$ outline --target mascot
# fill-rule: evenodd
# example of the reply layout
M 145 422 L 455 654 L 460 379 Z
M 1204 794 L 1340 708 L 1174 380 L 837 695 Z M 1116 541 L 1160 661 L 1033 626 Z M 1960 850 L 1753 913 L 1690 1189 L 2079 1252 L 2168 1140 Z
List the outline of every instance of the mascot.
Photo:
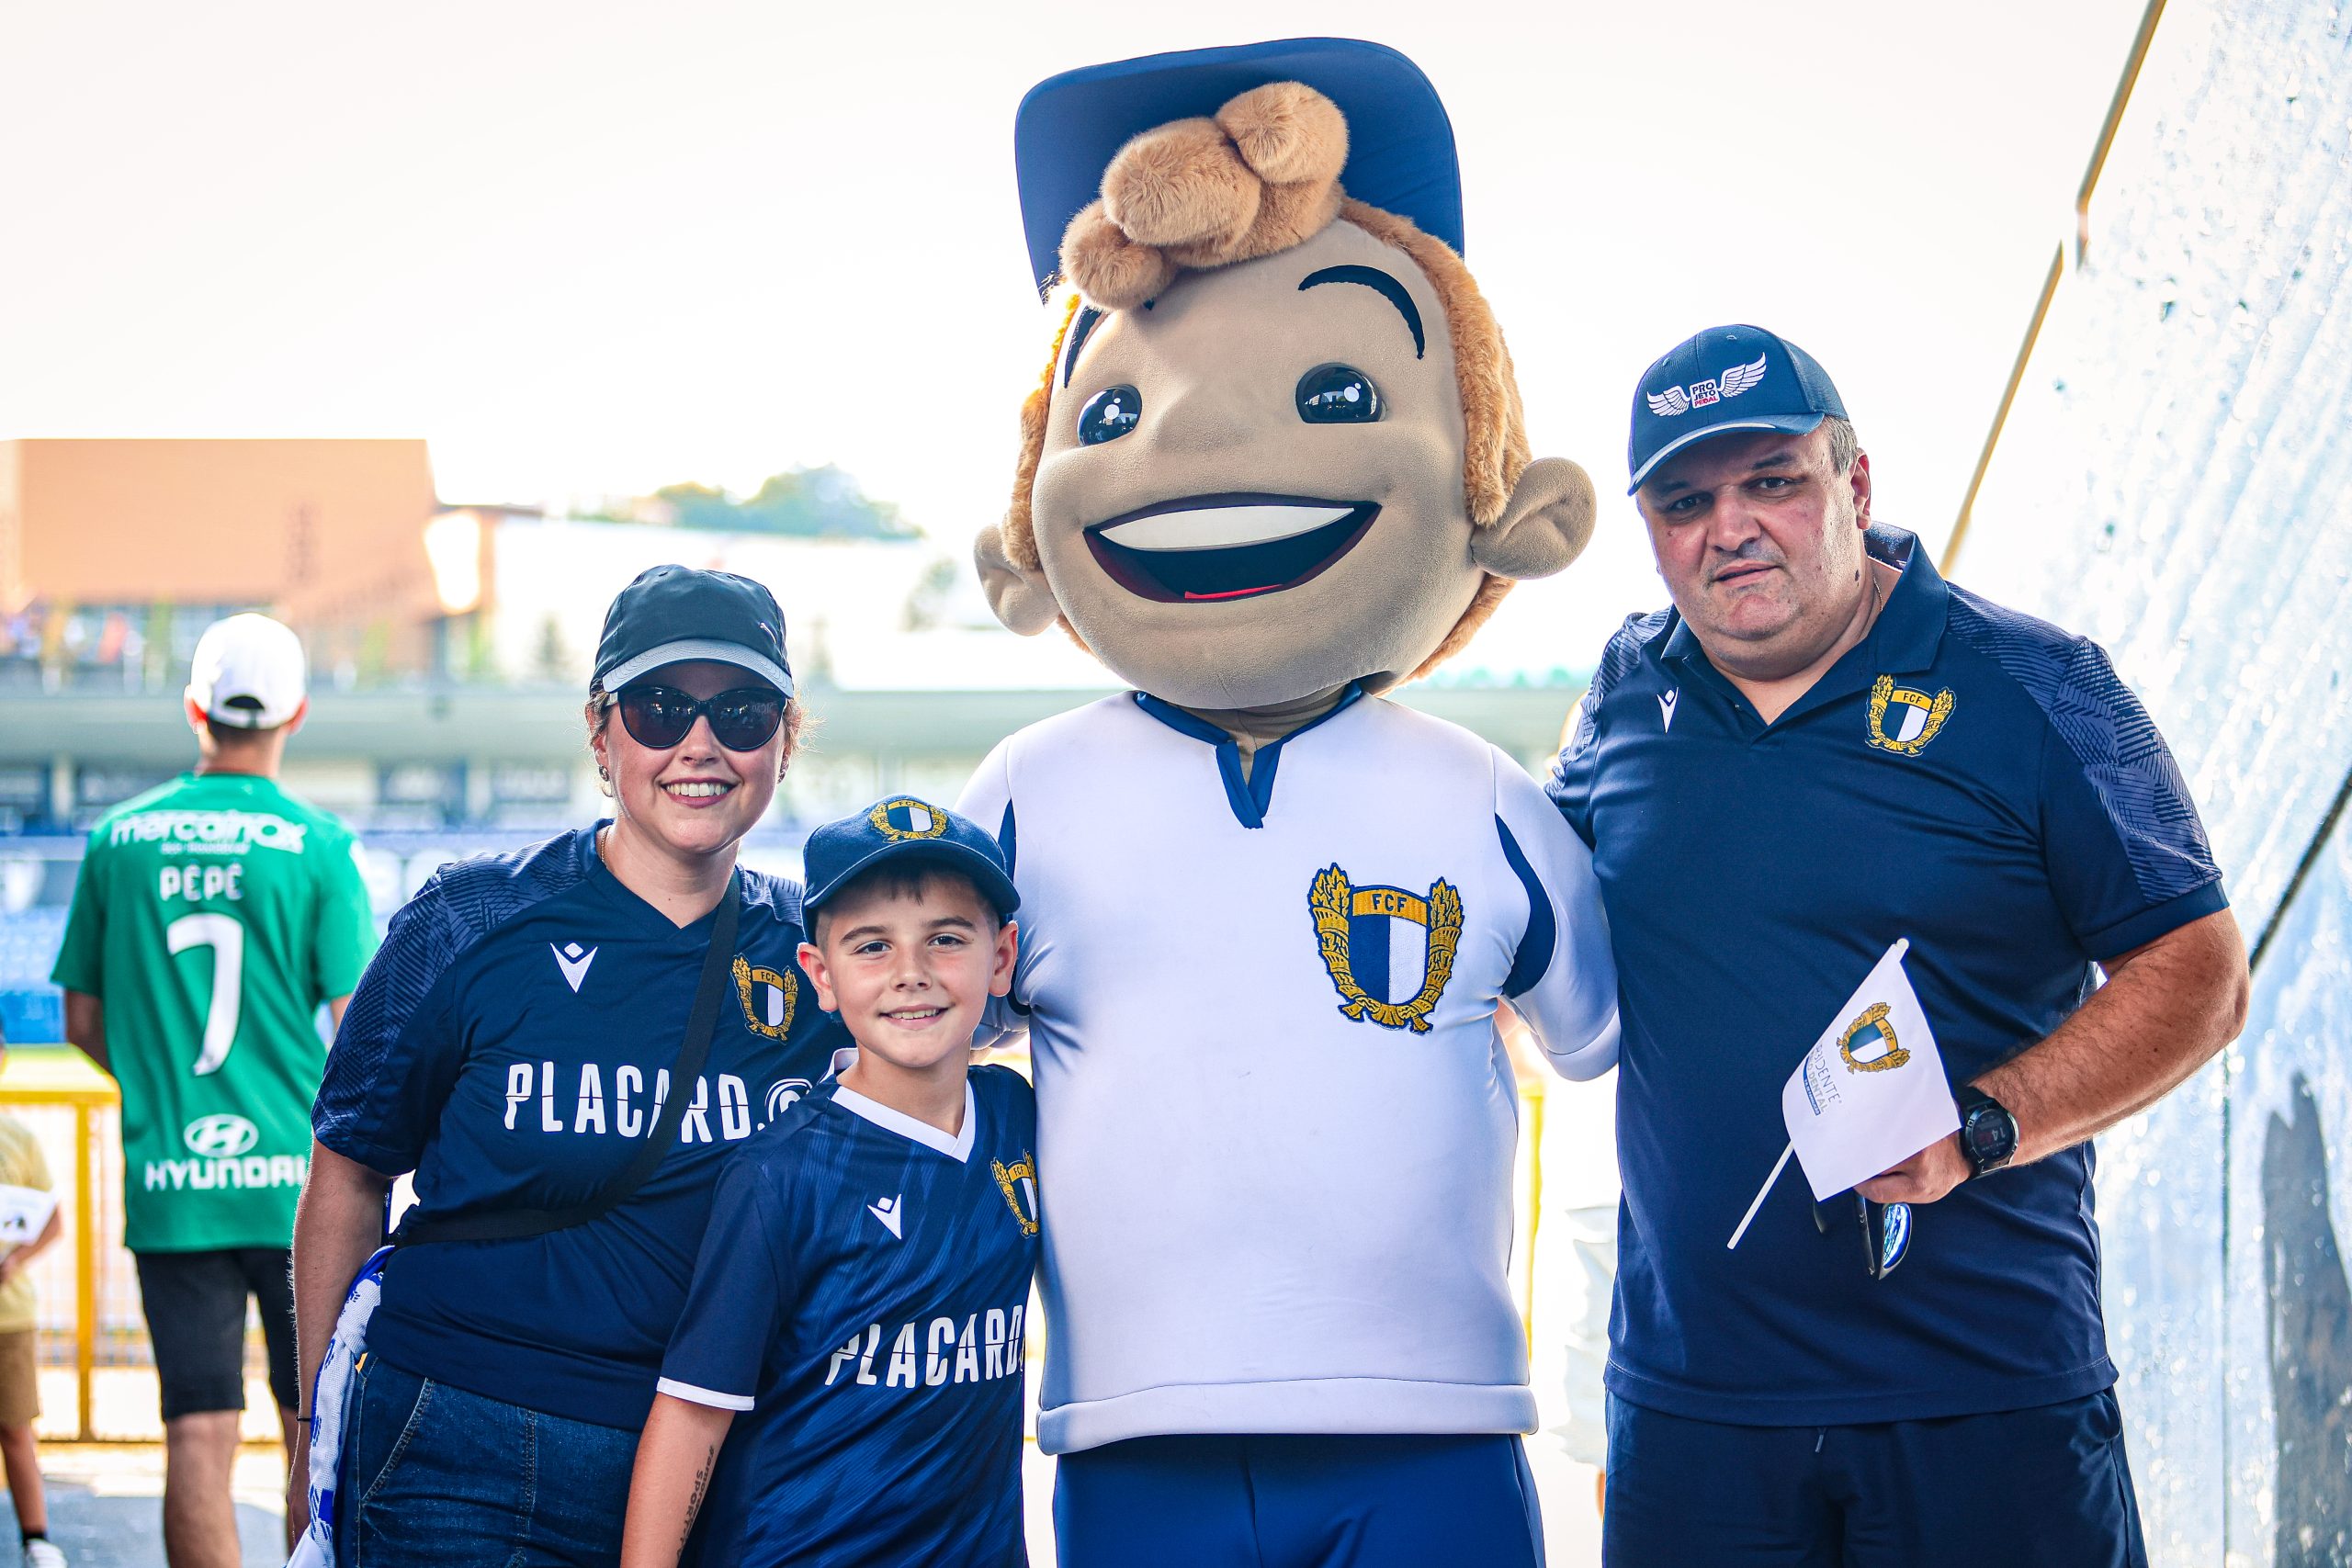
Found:
M 1616 1055 L 1616 978 L 1588 852 L 1519 765 L 1474 736 L 1381 697 L 1463 647 L 1512 582 L 1566 567 L 1590 532 L 1593 490 L 1573 463 L 1532 459 L 1502 334 L 1460 256 L 1459 180 L 1442 105 L 1411 62 L 1377 45 L 1320 39 L 1159 56 L 1063 74 L 1029 94 L 1015 133 L 1023 203 L 1040 288 L 1064 290 L 1044 375 L 1024 406 L 1012 506 L 976 550 L 993 608 L 1018 633 L 1061 626 L 1135 689 L 1015 733 L 985 761 L 962 807 L 1000 834 L 1023 898 L 1023 951 L 1003 1027 L 1029 1033 L 1040 1107 L 1048 1341 L 1038 1438 L 1060 1461 L 1055 1509 L 1064 1565 L 1536 1563 L 1541 1536 L 1519 1436 L 1535 1427 L 1522 1328 L 1508 1293 L 1517 1099 L 1496 1015 L 1508 1000 L 1570 1077 L 1601 1073 Z

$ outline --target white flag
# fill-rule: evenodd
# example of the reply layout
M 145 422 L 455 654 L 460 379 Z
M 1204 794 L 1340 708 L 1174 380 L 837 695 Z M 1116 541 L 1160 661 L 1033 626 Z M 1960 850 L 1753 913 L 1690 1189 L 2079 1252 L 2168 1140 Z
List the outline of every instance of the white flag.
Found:
M 1901 963 L 1909 942 L 1899 939 L 1881 959 L 1784 1085 L 1781 1098 L 1784 1122 L 1816 1201 L 1843 1191 L 1899 1164 L 1959 1128 L 1957 1111 L 1928 1021 Z

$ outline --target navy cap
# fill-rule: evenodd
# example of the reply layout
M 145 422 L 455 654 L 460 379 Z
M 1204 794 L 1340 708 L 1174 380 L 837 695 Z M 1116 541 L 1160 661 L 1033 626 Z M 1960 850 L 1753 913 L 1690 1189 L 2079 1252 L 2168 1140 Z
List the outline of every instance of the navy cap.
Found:
M 1748 430 L 1771 430 L 1802 434 L 1817 427 L 1826 417 L 1849 417 L 1827 372 L 1805 351 L 1766 330 L 1747 324 L 1714 327 L 1695 334 L 1652 364 L 1638 382 L 1632 403 L 1628 495 L 1637 491 L 1658 463 L 1686 446 L 1718 434 Z
M 789 699 L 796 691 L 784 643 L 785 618 L 773 594 L 759 581 L 731 573 L 665 564 L 644 570 L 615 597 L 606 615 L 594 665 L 594 682 L 609 693 L 663 665 L 690 660 L 732 663 L 760 677 Z
M 1348 122 L 1350 152 L 1340 179 L 1348 196 L 1406 218 L 1460 254 L 1464 248 L 1460 174 L 1450 120 L 1433 87 L 1411 60 L 1385 46 L 1353 39 L 1309 38 L 1164 53 L 1080 68 L 1053 76 L 1030 90 L 1017 110 L 1014 130 L 1016 175 L 1032 269 L 1042 296 L 1058 271 L 1059 248 L 1069 221 L 1099 195 L 1102 176 L 1119 148 L 1135 136 L 1176 119 L 1214 115 L 1230 97 L 1273 82 L 1298 81 L 1329 97 Z
M 812 914 L 860 874 L 886 862 L 923 860 L 956 871 L 970 878 L 1002 916 L 1009 916 L 1020 904 L 1001 848 L 994 838 L 964 816 L 913 796 L 892 796 L 876 803 L 867 810 L 817 828 L 804 845 L 804 912 Z

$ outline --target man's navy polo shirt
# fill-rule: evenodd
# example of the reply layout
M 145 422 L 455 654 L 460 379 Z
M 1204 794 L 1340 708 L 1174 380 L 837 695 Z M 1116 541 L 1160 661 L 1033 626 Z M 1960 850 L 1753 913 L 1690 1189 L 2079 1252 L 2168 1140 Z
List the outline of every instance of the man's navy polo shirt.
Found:
M 1785 1172 L 1736 1252 L 1724 1245 L 1787 1139 L 1779 1102 L 1784 1079 L 1892 942 L 1910 938 L 1906 966 L 1954 1082 L 1965 1082 L 2051 1032 L 2089 993 L 2093 967 L 2226 906 L 2219 875 L 2183 779 L 2154 727 L 2096 645 L 1946 584 L 1910 535 L 1880 527 L 1866 547 L 1903 571 L 1871 633 L 1770 726 L 1712 664 L 1675 612 L 1631 617 L 1609 642 L 1549 792 L 1594 853 L 1622 985 L 1620 1156 L 1625 1183 L 1608 1387 L 1620 1397 L 1677 1416 L 1736 1424 L 1840 1424 L 1987 1412 L 2064 1401 L 2109 1385 L 2088 1145 L 1962 1187 L 1916 1212 L 1909 1255 L 1883 1281 L 1868 1278 L 1852 1215 L 1821 1233 L 1801 1172 Z

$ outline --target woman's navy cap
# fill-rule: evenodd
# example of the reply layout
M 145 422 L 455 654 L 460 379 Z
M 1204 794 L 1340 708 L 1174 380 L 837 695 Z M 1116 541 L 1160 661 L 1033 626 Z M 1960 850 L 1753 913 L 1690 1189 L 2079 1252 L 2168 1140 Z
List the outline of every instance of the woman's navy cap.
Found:
M 1348 122 L 1349 153 L 1340 180 L 1348 196 L 1408 220 L 1460 254 L 1464 249 L 1461 183 L 1451 122 L 1432 85 L 1410 59 L 1385 46 L 1354 39 L 1306 38 L 1158 54 L 1080 68 L 1053 76 L 1030 90 L 1017 110 L 1014 132 L 1016 174 L 1032 269 L 1042 297 L 1057 273 L 1060 244 L 1070 220 L 1100 194 L 1102 178 L 1115 153 L 1134 136 L 1176 119 L 1213 115 L 1227 99 L 1266 84 L 1295 80 L 1329 96 Z
M 884 862 L 922 860 L 952 869 L 970 878 L 1003 916 L 1009 916 L 1020 904 L 1002 850 L 992 836 L 959 814 L 913 796 L 894 796 L 879 801 L 865 811 L 818 827 L 804 845 L 804 912 L 813 913 L 855 878 Z
M 722 661 L 755 673 L 789 699 L 796 691 L 784 642 L 784 616 L 773 594 L 757 581 L 731 573 L 664 564 L 644 570 L 615 598 L 606 615 L 595 663 L 593 682 L 609 693 L 665 664 L 689 660 Z
M 1714 435 L 1746 430 L 1772 430 L 1802 434 L 1817 427 L 1826 417 L 1848 418 L 1843 403 L 1826 371 L 1809 354 L 1770 332 L 1750 325 L 1727 325 L 1699 332 L 1651 365 L 1638 382 L 1632 403 L 1628 495 L 1638 490 L 1659 462 L 1683 448 Z

